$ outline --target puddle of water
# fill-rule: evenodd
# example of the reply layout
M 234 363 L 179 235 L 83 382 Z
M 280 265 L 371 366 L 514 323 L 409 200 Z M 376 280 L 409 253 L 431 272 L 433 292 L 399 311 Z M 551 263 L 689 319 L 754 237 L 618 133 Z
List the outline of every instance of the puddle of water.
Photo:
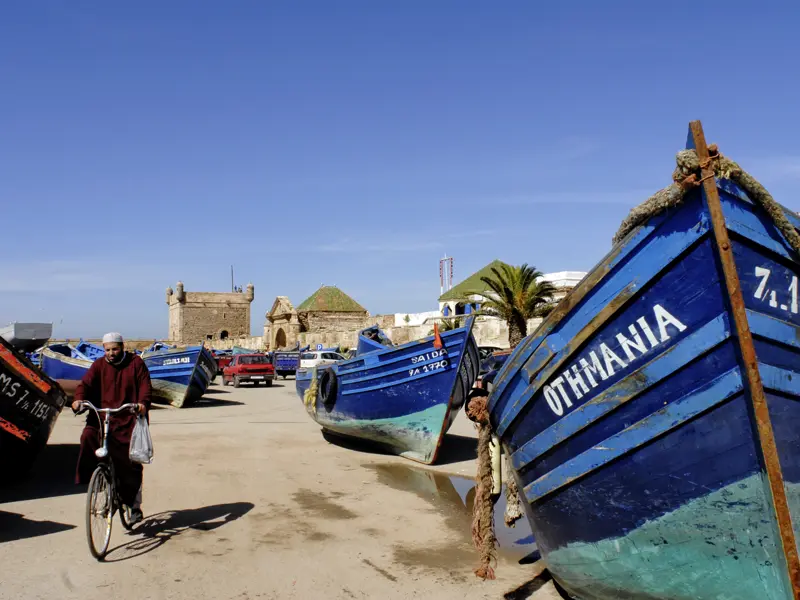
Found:
M 401 464 L 373 464 L 363 466 L 376 472 L 380 483 L 400 491 L 411 492 L 431 503 L 442 515 L 447 526 L 471 543 L 472 510 L 476 491 L 474 479 L 439 473 L 425 469 Z M 494 516 L 495 533 L 498 541 L 499 555 L 517 561 L 530 555 L 537 550 L 534 537 L 525 516 L 518 520 L 513 528 L 506 527 L 503 516 L 506 507 L 505 486 L 503 492 L 495 505 Z

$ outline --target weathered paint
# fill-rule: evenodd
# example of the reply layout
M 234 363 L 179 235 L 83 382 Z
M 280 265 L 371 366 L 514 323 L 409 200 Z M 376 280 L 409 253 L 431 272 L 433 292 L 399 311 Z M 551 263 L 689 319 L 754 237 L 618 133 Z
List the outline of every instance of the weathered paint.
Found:
M 726 223 L 713 171 L 709 162 L 710 155 L 700 123 L 696 121 L 690 124 L 690 147 L 694 147 L 702 166 L 702 189 L 706 205 L 711 216 L 712 226 L 728 296 L 733 323 L 736 331 L 740 354 L 756 431 L 761 462 L 766 474 L 777 527 L 790 582 L 790 587 L 795 600 L 800 599 L 800 558 L 794 536 L 781 467 L 766 398 L 760 377 L 755 350 L 746 314 L 746 305 Z
M 658 277 L 665 268 L 679 256 L 693 248 L 709 232 L 709 225 L 699 205 L 694 210 L 680 213 L 677 218 L 663 221 L 648 237 L 647 252 L 628 255 L 627 260 L 618 265 L 613 277 L 606 277 L 593 289 L 583 292 L 585 296 L 583 300 L 568 317 L 553 326 L 552 333 L 548 336 L 547 345 L 543 344 L 524 367 L 527 375 L 538 374 L 543 362 L 549 362 L 553 355 L 559 355 L 558 366 L 579 345 L 589 337 L 635 295 Z M 509 411 L 504 409 L 502 422 L 498 423 L 497 430 L 500 435 L 504 434 L 506 428 L 518 417 L 526 399 L 526 394 L 521 394 Z M 507 384 L 503 373 L 508 372 L 504 368 L 497 385 L 498 393 L 502 395 Z M 583 288 L 591 283 L 594 270 L 578 287 Z M 500 401 L 501 396 L 493 395 L 491 401 Z M 600 265 L 596 269 L 605 270 L 606 266 Z M 533 387 L 541 378 L 537 375 Z M 526 390 L 529 395 L 534 390 Z M 512 366 L 519 361 L 513 360 Z
M 568 484 L 604 466 L 627 453 L 649 442 L 654 438 L 674 429 L 701 413 L 727 400 L 742 390 L 742 380 L 738 369 L 733 369 L 711 382 L 706 386 L 670 403 L 665 407 L 605 440 L 602 444 L 593 447 L 545 475 L 525 486 L 524 491 L 526 497 L 529 501 L 534 502 Z
M 169 348 L 143 352 L 141 356 L 148 368 L 150 374 L 154 397 L 164 400 L 176 408 L 180 408 L 198 399 L 204 394 L 213 378 L 216 367 L 210 353 L 202 346 L 191 346 L 184 349 L 174 348 Z
M 696 600 L 698 587 L 703 590 L 704 598 L 743 600 L 787 598 L 787 590 L 780 572 L 780 549 L 775 545 L 770 523 L 762 517 L 769 509 L 761 475 L 751 476 L 689 502 L 680 508 L 643 524 L 627 534 L 597 542 L 569 544 L 548 554 L 548 564 L 564 587 L 578 599 L 608 599 L 667 598 L 671 600 Z M 800 486 L 793 485 L 790 494 L 794 506 L 800 506 Z
M 317 376 L 322 378 L 324 371 L 330 368 L 337 378 L 336 395 L 333 402 L 325 403 L 319 398 L 314 399 L 312 405 L 307 405 L 309 415 L 324 428 L 340 434 L 380 443 L 401 456 L 427 464 L 435 462 L 444 436 L 464 402 L 477 376 L 479 364 L 476 344 L 470 332 L 475 318 L 470 318 L 465 327 L 440 334 L 442 348 L 436 348 L 435 336 L 395 347 L 382 346 L 363 355 L 319 369 Z M 296 376 L 296 391 L 303 401 L 314 372 L 300 368 Z
M 537 333 L 524 340 L 502 368 L 490 399 L 490 418 L 512 460 L 513 475 L 526 495 L 525 510 L 549 570 L 569 592 L 583 599 L 661 598 L 682 599 L 797 598 L 796 533 L 800 520 L 800 307 L 796 307 L 800 261 L 768 218 L 737 186 L 706 176 L 681 205 L 641 225 L 612 250 L 610 263 L 600 263 Z M 681 323 L 661 336 L 632 324 L 658 304 Z M 595 348 L 604 348 L 605 365 L 579 361 Z M 695 125 L 691 146 L 704 145 Z M 800 220 L 786 213 L 796 227 Z
M 696 358 L 729 338 L 730 330 L 727 320 L 727 316 L 723 314 L 708 323 L 674 346 L 632 373 L 627 377 L 598 395 L 561 419 L 526 443 L 512 455 L 512 464 L 516 469 L 521 469 L 562 441 L 567 439 L 619 407 L 632 400 L 650 387 L 671 376 Z
M 66 394 L 52 379 L 38 369 L 23 355 L 14 350 L 5 339 L 0 338 L 0 461 L 6 472 L 27 468 L 38 453 L 46 444 L 61 410 L 67 401 Z

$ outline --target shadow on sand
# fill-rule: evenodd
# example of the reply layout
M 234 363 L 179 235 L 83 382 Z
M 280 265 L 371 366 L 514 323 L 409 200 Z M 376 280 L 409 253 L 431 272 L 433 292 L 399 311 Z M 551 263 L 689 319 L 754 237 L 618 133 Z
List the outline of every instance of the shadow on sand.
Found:
M 148 517 L 133 530 L 129 535 L 137 538 L 111 549 L 105 559 L 106 562 L 118 562 L 131 559 L 153 551 L 175 537 L 189 530 L 202 531 L 211 531 L 239 518 L 254 508 L 254 504 L 247 502 L 236 502 L 182 510 L 162 512 Z
M 504 600 L 525 600 L 530 598 L 539 590 L 552 580 L 552 575 L 545 569 L 542 573 L 503 595 Z
M 477 438 L 448 433 L 445 435 L 435 465 L 444 465 L 477 459 Z M 385 447 L 379 444 L 365 440 L 345 436 L 323 429 L 322 434 L 323 438 L 330 443 L 349 450 L 371 454 L 386 455 L 396 455 Z
M 75 525 L 61 523 L 50 521 L 36 521 L 28 519 L 21 514 L 2 511 L 0 511 L 0 543 L 41 536 L 76 528 Z
M 0 488 L 0 503 L 12 502 L 26 500 L 80 494 L 85 492 L 86 486 L 81 486 L 74 483 L 75 472 L 79 450 L 79 443 L 72 444 L 49 444 L 44 447 L 36 458 L 30 470 L 23 476 L 4 484 Z
M 190 403 L 184 405 L 181 409 L 182 410 L 197 408 L 232 406 L 241 406 L 245 403 L 238 401 L 206 396 L 204 396 Z

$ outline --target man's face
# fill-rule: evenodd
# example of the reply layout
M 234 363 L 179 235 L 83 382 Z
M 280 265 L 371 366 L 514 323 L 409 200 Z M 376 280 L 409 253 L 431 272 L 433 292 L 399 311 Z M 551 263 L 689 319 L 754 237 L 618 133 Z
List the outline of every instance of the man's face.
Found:
M 119 360 L 123 353 L 124 349 L 124 344 L 114 342 L 116 343 L 107 343 L 103 344 L 104 349 L 106 358 L 111 362 L 115 362 Z

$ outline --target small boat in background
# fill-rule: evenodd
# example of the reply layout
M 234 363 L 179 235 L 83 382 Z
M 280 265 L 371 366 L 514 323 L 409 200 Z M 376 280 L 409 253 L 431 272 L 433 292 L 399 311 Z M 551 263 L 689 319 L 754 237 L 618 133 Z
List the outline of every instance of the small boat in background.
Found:
M 0 341 L 0 422 L 0 462 L 3 466 L 4 474 L 20 475 L 27 471 L 40 451 L 46 444 L 61 410 L 67 401 L 67 396 L 54 380 L 48 377 L 32 364 L 21 351 L 17 351 L 3 337 Z
M 74 348 L 83 355 L 87 357 L 91 360 L 95 360 L 104 356 L 105 352 L 104 347 L 85 341 L 81 338 Z
M 156 341 L 151 347 L 142 352 L 141 357 L 147 366 L 150 373 L 154 396 L 167 402 L 178 409 L 201 398 L 216 375 L 217 365 L 211 353 L 203 346 L 192 346 L 180 348 Z
M 45 345 L 52 335 L 53 323 L 12 322 L 7 326 L 0 329 L 0 336 L 8 342 L 14 348 L 22 352 L 33 352 Z
M 40 352 L 40 367 L 43 372 L 58 383 L 69 396 L 73 396 L 77 386 L 94 361 L 68 343 L 57 343 L 43 347 Z
M 436 461 L 444 436 L 454 421 L 477 377 L 479 365 L 477 346 L 471 332 L 475 320 L 472 316 L 464 327 L 432 336 L 396 347 L 376 326 L 361 331 L 355 357 L 330 365 L 296 370 L 296 392 L 305 404 L 310 416 L 328 432 L 378 443 L 404 457 L 427 465 Z
M 561 302 L 536 331 L 519 344 L 498 373 L 489 398 L 490 423 L 508 456 L 524 508 L 543 558 L 554 579 L 573 597 L 597 600 L 646 598 L 716 600 L 787 600 L 800 597 L 796 528 L 800 521 L 800 258 L 799 215 L 777 204 L 756 181 L 706 143 L 699 121 L 690 125 L 688 149 L 679 154 L 674 184 L 631 212 L 630 229 L 623 229 L 609 254 Z

